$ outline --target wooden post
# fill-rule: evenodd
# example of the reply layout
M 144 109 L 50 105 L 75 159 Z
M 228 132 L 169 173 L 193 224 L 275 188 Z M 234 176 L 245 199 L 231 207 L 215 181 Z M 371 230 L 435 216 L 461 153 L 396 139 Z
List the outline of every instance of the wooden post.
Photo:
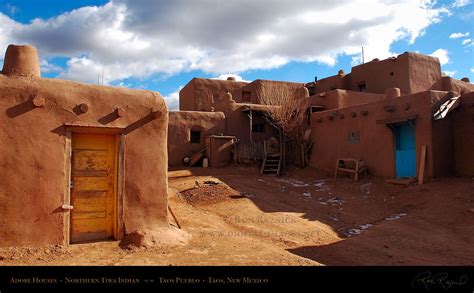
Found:
M 426 161 L 426 155 L 427 147 L 426 145 L 422 145 L 420 163 L 419 169 L 418 184 L 423 184 L 424 180 L 424 173 Z
M 359 160 L 356 160 L 355 171 L 355 181 L 358 181 L 358 177 L 359 173 L 358 175 L 359 169 Z
M 250 115 L 249 116 L 250 129 L 249 136 L 249 140 L 252 141 L 252 136 L 253 120 L 253 114 L 251 109 L 249 112 Z

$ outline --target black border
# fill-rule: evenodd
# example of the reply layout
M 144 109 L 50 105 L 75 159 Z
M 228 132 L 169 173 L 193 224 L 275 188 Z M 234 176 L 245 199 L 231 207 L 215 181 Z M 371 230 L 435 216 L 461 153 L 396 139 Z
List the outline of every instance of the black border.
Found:
M 147 267 L 44 267 L 27 266 L 23 267 L 0 267 L 0 293 L 5 293 L 28 290 L 34 290 L 50 292 L 80 289 L 120 289 L 126 291 L 133 289 L 145 290 L 174 289 L 189 289 L 193 288 L 210 289 L 269 289 L 292 288 L 313 288 L 312 292 L 348 292 L 376 290 L 376 292 L 474 292 L 474 267 L 436 267 L 432 266 L 420 267 L 390 267 L 386 266 L 380 267 L 324 267 L 193 267 L 189 266 Z M 232 282 L 232 278 L 240 281 Z

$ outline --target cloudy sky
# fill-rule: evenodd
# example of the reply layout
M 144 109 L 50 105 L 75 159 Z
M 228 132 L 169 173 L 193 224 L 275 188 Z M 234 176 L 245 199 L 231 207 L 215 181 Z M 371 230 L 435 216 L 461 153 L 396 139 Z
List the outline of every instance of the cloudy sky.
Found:
M 77 0 L 73 1 L 53 0 L 0 0 L 0 66 L 3 62 L 4 52 L 8 44 L 34 44 L 39 50 L 43 76 L 75 80 L 92 83 L 103 82 L 110 85 L 149 89 L 160 92 L 166 98 L 170 108 L 177 109 L 178 90 L 194 77 L 225 78 L 231 74 L 242 80 L 268 79 L 306 82 L 336 74 L 340 68 L 349 73 L 351 66 L 361 64 L 361 47 L 364 47 L 366 61 L 376 58 L 383 59 L 409 50 L 438 57 L 446 74 L 459 79 L 466 76 L 474 81 L 474 0 L 435 1 L 413 0 L 195 0 Z

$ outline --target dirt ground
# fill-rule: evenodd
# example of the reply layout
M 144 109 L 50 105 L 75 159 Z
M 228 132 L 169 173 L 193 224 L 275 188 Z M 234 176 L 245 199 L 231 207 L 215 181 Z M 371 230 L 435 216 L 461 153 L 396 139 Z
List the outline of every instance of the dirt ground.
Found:
M 194 168 L 169 172 L 170 206 L 182 229 L 192 236 L 186 245 L 128 249 L 120 249 L 118 240 L 72 245 L 68 247 L 57 246 L 36 248 L 28 247 L 0 248 L 0 265 L 474 265 L 474 178 L 444 178 L 422 185 L 403 186 L 390 184 L 379 178 L 364 178 L 356 182 L 349 178 L 333 178 L 310 168 L 299 170 L 294 168 L 280 177 L 259 175 L 257 168 L 238 167 L 219 168 Z M 170 223 L 176 227 L 175 220 L 170 216 Z

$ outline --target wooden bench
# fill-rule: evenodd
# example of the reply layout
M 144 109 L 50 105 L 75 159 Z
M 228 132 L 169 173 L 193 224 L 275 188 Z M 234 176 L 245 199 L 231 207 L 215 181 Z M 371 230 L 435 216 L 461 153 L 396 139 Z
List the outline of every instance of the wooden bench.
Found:
M 337 161 L 336 165 L 335 174 L 335 178 L 337 178 L 338 172 L 339 171 L 347 172 L 350 173 L 354 173 L 354 180 L 358 182 L 359 176 L 359 174 L 364 173 L 367 178 L 367 169 L 362 159 L 346 158 L 339 158 Z

